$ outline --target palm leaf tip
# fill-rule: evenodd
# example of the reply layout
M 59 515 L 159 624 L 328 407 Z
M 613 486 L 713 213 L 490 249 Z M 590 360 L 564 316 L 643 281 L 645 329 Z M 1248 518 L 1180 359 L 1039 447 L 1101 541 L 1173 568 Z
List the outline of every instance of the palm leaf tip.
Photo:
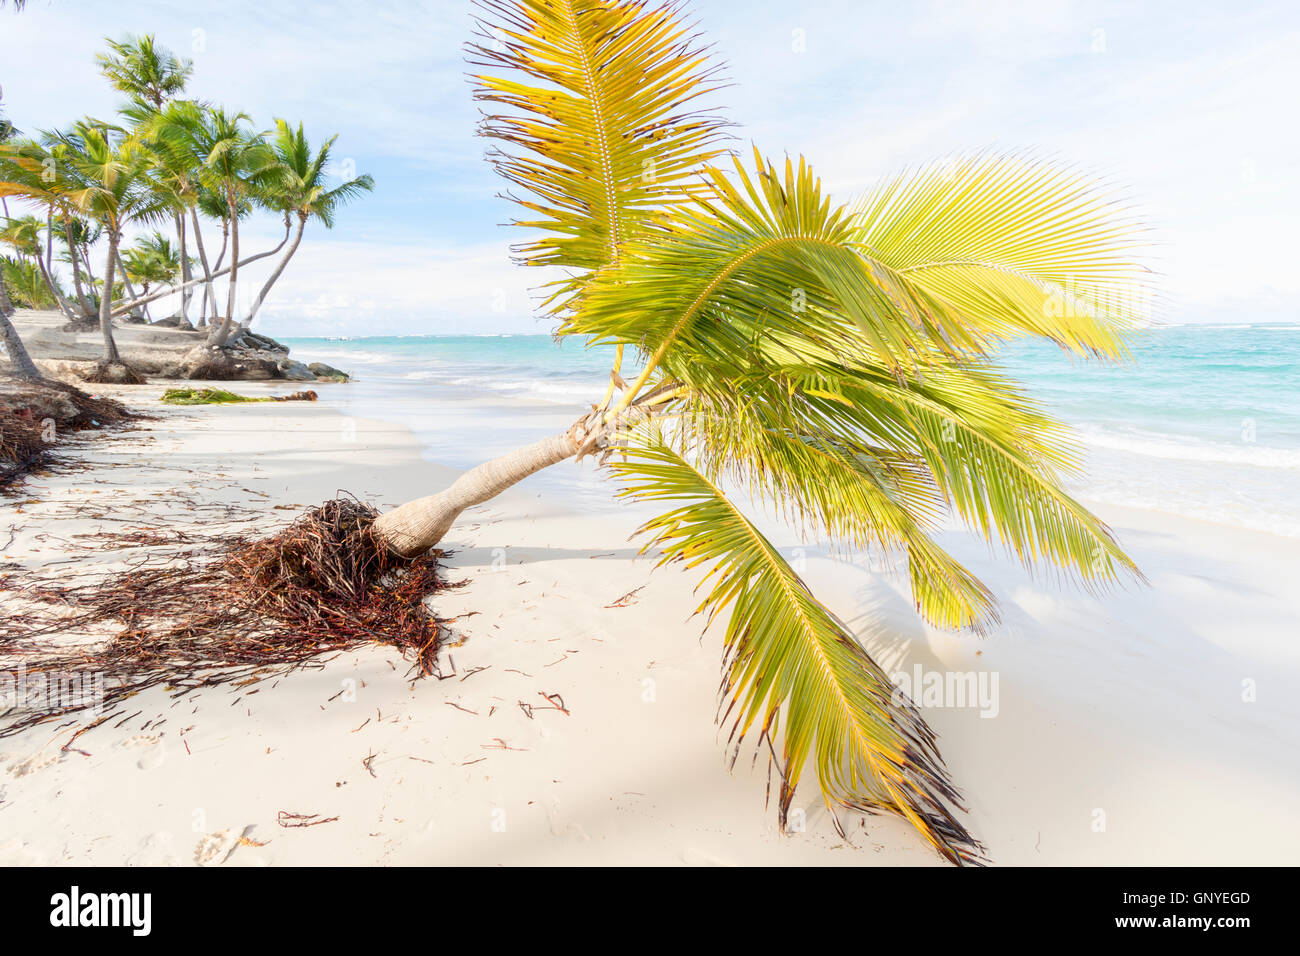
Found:
M 723 717 L 734 752 L 757 727 L 757 742 L 781 748 L 779 813 L 783 826 L 805 765 L 812 764 L 827 804 L 869 812 L 888 810 L 909 820 L 944 857 L 960 865 L 983 863 L 984 849 L 957 818 L 961 801 L 935 745 L 935 735 L 913 705 L 893 684 L 852 635 L 850 629 L 817 600 L 779 552 L 703 473 L 665 443 L 647 438 L 645 445 L 624 448 L 625 460 L 610 467 L 625 482 L 621 495 L 638 500 L 672 502 L 672 509 L 640 529 L 661 552 L 660 561 L 706 567 L 701 608 L 711 622 L 730 608 L 724 639 Z

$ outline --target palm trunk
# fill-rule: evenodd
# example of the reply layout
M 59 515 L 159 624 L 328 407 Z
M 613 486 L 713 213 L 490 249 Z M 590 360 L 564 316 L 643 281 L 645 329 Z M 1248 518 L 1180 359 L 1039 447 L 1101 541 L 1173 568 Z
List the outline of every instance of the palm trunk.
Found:
M 82 264 L 84 265 L 88 279 L 89 286 L 93 293 L 95 285 L 96 279 L 93 272 L 93 269 L 89 254 L 89 246 L 83 244 L 80 248 L 82 260 Z
M 114 270 L 118 255 L 119 235 L 110 228 L 109 245 L 103 289 L 100 302 L 100 322 L 104 343 L 104 362 L 111 365 L 123 364 L 115 343 L 112 330 L 112 296 L 114 280 Z
M 117 268 L 121 273 L 128 303 L 134 301 L 137 297 L 127 272 L 126 268 L 119 251 L 116 260 Z
M 219 253 L 214 266 L 214 271 L 220 270 L 225 257 L 229 241 L 229 220 L 222 219 L 222 242 Z M 205 325 L 208 323 L 209 307 L 214 320 L 216 317 L 217 307 L 215 294 L 214 290 L 205 289 L 203 308 Z
M 165 288 L 133 300 L 124 302 L 113 307 L 113 316 L 119 316 L 133 309 L 166 296 L 175 294 L 185 288 L 191 288 L 208 281 L 206 277 L 193 279 L 189 282 L 176 285 L 170 285 Z M 280 245 L 261 253 L 246 258 L 238 263 L 241 268 L 254 262 L 277 253 L 284 245 L 283 240 Z M 230 272 L 229 268 L 223 270 L 217 270 L 212 273 L 211 278 L 215 279 Z
M 67 244 L 73 272 L 73 277 L 75 292 L 84 317 L 93 314 L 93 310 L 86 296 L 81 277 L 81 272 L 77 248 L 73 240 L 70 220 L 64 219 L 64 233 Z
M 298 228 L 293 240 L 275 269 L 262 288 L 252 305 L 249 314 L 241 324 L 241 328 L 249 329 L 267 294 L 283 272 L 298 246 L 304 233 L 307 218 L 300 214 Z
M 574 456 L 581 446 L 583 433 L 580 423 L 564 433 L 552 436 L 477 466 L 462 475 L 445 491 L 409 502 L 379 517 L 372 526 L 379 538 L 397 553 L 405 557 L 414 557 L 437 545 L 463 511 L 493 498 L 523 479 L 543 469 Z
M 192 277 L 187 250 L 187 230 L 183 212 L 177 214 L 175 218 L 181 262 L 182 282 L 188 282 Z M 193 292 L 187 288 L 183 288 L 181 294 L 180 316 L 188 321 L 188 312 Z
M 59 291 L 38 249 L 37 254 L 33 257 L 48 289 L 55 300 L 58 308 L 70 320 L 75 321 L 76 316 L 71 306 Z
M 13 373 L 17 378 L 28 381 L 42 381 L 43 376 L 35 365 L 10 320 L 15 310 L 8 296 L 2 275 L 0 275 L 0 341 L 10 359 Z
M 227 304 L 226 316 L 221 317 L 220 323 L 214 328 L 207 341 L 210 347 L 222 347 L 228 341 L 236 323 L 235 315 L 239 264 L 239 234 L 237 206 L 233 199 L 229 202 L 231 225 L 231 253 L 232 265 L 228 281 Z
M 47 211 L 46 235 L 47 239 L 46 244 L 46 270 L 52 272 L 53 268 L 53 206 L 50 206 Z
M 204 272 L 204 294 L 203 301 L 200 311 L 200 326 L 206 322 L 208 301 L 215 296 L 212 285 L 213 271 L 209 266 L 196 209 L 195 207 L 191 207 L 190 211 L 194 232 L 195 241 L 200 254 L 200 263 Z

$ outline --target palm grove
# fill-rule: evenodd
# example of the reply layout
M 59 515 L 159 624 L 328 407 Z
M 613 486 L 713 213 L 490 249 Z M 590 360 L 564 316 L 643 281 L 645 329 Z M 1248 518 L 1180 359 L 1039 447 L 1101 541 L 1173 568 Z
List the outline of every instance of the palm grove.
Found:
M 296 252 L 311 220 L 332 228 L 338 208 L 374 186 L 368 175 L 340 182 L 330 167 L 334 137 L 313 148 L 301 127 L 278 118 L 270 131 L 255 130 L 249 115 L 184 97 L 193 67 L 146 36 L 110 41 L 96 60 L 102 75 L 127 98 L 113 122 L 86 117 L 62 128 L 25 136 L 0 119 L 0 198 L 5 202 L 0 241 L 11 253 L 0 259 L 0 334 L 17 375 L 39 377 L 9 319 L 15 305 L 62 310 L 74 327 L 98 327 L 103 339 L 102 361 L 91 377 L 96 380 L 135 381 L 120 355 L 113 335 L 114 321 L 148 321 L 150 303 L 180 293 L 174 321 L 208 329 L 206 345 L 225 348 L 248 330 L 266 298 Z M 276 246 L 252 252 L 241 247 L 240 226 L 257 209 L 281 218 L 284 235 Z M 240 272 L 252 263 L 276 256 L 271 273 L 252 296 L 240 296 Z M 10 201 L 27 208 L 27 214 L 11 216 Z M 130 245 L 125 242 L 127 231 L 143 232 Z M 70 275 L 71 288 L 65 287 L 59 273 Z
M 906 571 L 917 612 L 938 627 L 983 632 L 999 620 L 991 590 L 940 545 L 934 533 L 949 514 L 1032 568 L 1063 572 L 1095 590 L 1141 575 L 1105 526 L 1062 489 L 1062 477 L 1078 465 L 1067 433 L 998 368 L 995 349 L 1005 339 L 1038 335 L 1078 355 L 1115 360 L 1125 356 L 1124 331 L 1138 320 L 1146 271 L 1137 261 L 1139 229 L 1109 197 L 1070 171 L 1015 156 L 973 155 L 886 178 L 854 203 L 832 200 L 803 159 L 774 164 L 756 150 L 750 162 L 729 153 L 725 118 L 705 105 L 723 81 L 676 0 L 479 0 L 483 20 L 469 52 L 492 163 L 510 184 L 531 239 L 518 250 L 523 263 L 562 271 L 547 301 L 560 335 L 617 346 L 606 392 L 572 427 L 470 470 L 445 489 L 379 515 L 346 547 L 374 547 L 381 560 L 346 554 L 339 562 L 372 569 L 376 588 L 393 567 L 388 555 L 415 560 L 437 546 L 464 511 L 546 467 L 593 455 L 620 480 L 624 497 L 663 508 L 640 532 L 662 558 L 702 572 L 700 611 L 720 628 L 723 646 L 722 721 L 733 757 L 745 741 L 774 760 L 783 822 L 804 774 L 814 774 L 828 808 L 898 813 L 955 864 L 981 862 L 985 851 L 959 818 L 960 799 L 924 717 L 759 528 L 743 503 L 763 505 L 810 535 L 888 556 Z M 304 567 L 287 546 L 261 568 Z M 164 182 L 166 147 L 152 147 L 151 177 Z M 155 111 L 158 131 L 184 128 L 167 106 Z M 252 189 L 225 198 L 254 201 Z

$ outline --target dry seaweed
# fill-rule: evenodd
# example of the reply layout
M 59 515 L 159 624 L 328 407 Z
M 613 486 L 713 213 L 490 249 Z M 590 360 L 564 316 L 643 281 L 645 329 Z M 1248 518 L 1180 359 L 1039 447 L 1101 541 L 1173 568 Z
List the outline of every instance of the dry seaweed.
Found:
M 27 475 L 52 463 L 51 449 L 58 436 L 71 432 L 112 427 L 145 417 L 132 412 L 115 400 L 91 395 L 64 382 L 49 381 L 16 384 L 7 382 L 0 384 L 0 491 L 10 488 Z
M 120 537 L 153 550 L 126 573 L 87 584 L 33 580 L 34 572 L 0 575 L 0 588 L 26 605 L 22 614 L 11 614 L 0 634 L 0 653 L 21 658 L 27 677 L 101 673 L 104 680 L 103 701 L 85 701 L 39 711 L 17 709 L 0 717 L 0 738 L 98 704 L 113 717 L 127 698 L 159 684 L 177 698 L 200 688 L 236 683 L 240 688 L 338 652 L 375 642 L 399 648 L 412 663 L 414 676 L 440 676 L 438 655 L 445 638 L 444 624 L 425 606 L 425 597 L 448 586 L 438 575 L 439 550 L 410 560 L 395 555 L 372 533 L 376 510 L 351 498 L 338 498 L 312 509 L 279 533 L 261 538 L 215 536 L 188 551 L 158 550 L 159 535 L 130 531 Z M 105 624 L 120 628 L 109 640 L 52 650 L 48 639 L 55 634 L 89 636 Z

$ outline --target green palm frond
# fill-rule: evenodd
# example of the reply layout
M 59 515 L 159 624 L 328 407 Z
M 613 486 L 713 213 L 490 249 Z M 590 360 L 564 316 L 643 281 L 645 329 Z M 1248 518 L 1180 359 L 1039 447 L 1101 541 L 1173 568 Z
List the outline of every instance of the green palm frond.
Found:
M 734 392 L 687 398 L 684 419 L 690 427 L 677 429 L 683 447 L 695 452 L 697 466 L 712 480 L 730 479 L 796 526 L 832 542 L 905 559 L 918 612 L 940 628 L 982 630 L 999 619 L 990 590 L 931 538 L 947 502 L 920 456 L 874 443 L 857 427 L 820 407 L 819 399 L 789 388 L 791 381 L 765 376 L 763 380 L 736 381 Z
M 700 352 L 729 363 L 728 378 L 760 356 L 792 363 L 818 361 L 888 367 L 900 375 L 914 367 L 917 354 L 979 350 L 978 338 L 860 248 L 849 209 L 833 205 L 808 165 L 787 160 L 783 175 L 755 152 L 756 177 L 735 162 L 736 186 L 718 169 L 709 169 L 712 198 L 698 197 L 667 216 L 658 231 L 627 247 L 618 268 L 594 279 L 584 294 L 581 309 L 567 319 L 560 332 L 586 334 L 596 341 L 635 345 L 650 356 L 636 390 L 656 371 L 690 384 L 709 365 L 695 366 Z
M 756 732 L 755 744 L 780 741 L 780 812 L 783 823 L 804 769 L 811 758 L 827 803 L 870 812 L 886 808 L 902 814 L 947 858 L 957 864 L 982 862 L 982 848 L 953 815 L 961 805 L 926 724 L 840 620 L 816 599 L 776 549 L 707 477 L 666 444 L 653 442 L 627 449 L 628 459 L 611 467 L 625 483 L 623 497 L 672 504 L 672 509 L 640 529 L 661 552 L 660 563 L 681 562 L 688 568 L 706 566 L 700 611 L 707 611 L 709 622 L 729 610 L 724 640 L 726 669 L 724 691 L 730 743 L 738 750 L 747 735 Z
M 857 204 L 855 222 L 859 241 L 870 254 L 892 268 L 909 286 L 941 303 L 941 309 L 971 329 L 999 336 L 1030 334 L 1046 337 L 1073 351 L 1115 358 L 1126 355 L 1121 333 L 1148 320 L 1152 303 L 1148 289 L 1149 271 L 1137 261 L 1144 246 L 1140 225 L 1121 202 L 1081 174 L 1020 156 L 978 155 L 953 158 L 883 181 Z
M 694 105 L 720 85 L 717 71 L 675 2 L 653 6 L 640 0 L 478 0 L 483 13 L 478 41 L 468 47 L 472 66 L 505 72 L 513 77 L 477 75 L 475 99 L 500 111 L 483 116 L 482 132 L 502 144 L 489 155 L 500 174 L 526 194 L 515 198 L 530 214 L 521 224 L 547 233 L 518 249 L 523 263 L 592 270 L 616 259 L 623 244 L 643 234 L 657 210 L 683 200 L 700 169 L 720 153 L 724 120 Z

